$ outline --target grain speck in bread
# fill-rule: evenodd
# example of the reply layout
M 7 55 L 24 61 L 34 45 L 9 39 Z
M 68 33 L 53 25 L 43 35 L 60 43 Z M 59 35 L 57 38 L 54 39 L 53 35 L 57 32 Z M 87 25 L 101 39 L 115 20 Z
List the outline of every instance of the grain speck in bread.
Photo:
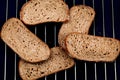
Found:
M 27 80 L 32 80 L 40 78 L 51 74 L 59 71 L 67 69 L 73 66 L 74 64 L 74 60 L 67 55 L 62 49 L 58 47 L 53 47 L 55 48 L 51 48 L 51 54 L 49 58 L 48 59 L 48 60 L 42 62 L 31 64 L 33 63 L 29 63 L 22 60 L 20 60 L 19 65 L 19 72 L 22 79 Z
M 2 28 L 1 35 L 2 40 L 12 49 L 23 59 L 30 62 L 37 62 L 42 61 L 48 59 L 48 58 L 50 54 L 50 50 L 47 44 L 46 44 L 36 36 L 30 31 L 26 28 L 26 27 L 19 19 L 15 18 L 10 18 L 12 19 L 7 20 L 3 26 Z
M 65 39 L 68 34 L 72 32 L 77 32 L 85 34 L 88 34 L 89 30 L 90 27 L 95 16 L 95 12 L 94 9 L 88 6 L 82 5 L 76 5 L 78 6 L 73 6 L 70 10 L 70 20 L 67 22 L 63 23 L 63 24 L 59 32 L 58 39 L 59 45 L 65 49 L 66 49 L 65 44 Z
M 64 1 L 60 0 L 31 0 L 24 4 L 20 12 L 20 18 L 24 23 L 29 25 L 33 25 L 41 23 L 50 22 L 63 22 L 69 20 L 69 10 L 68 6 Z
M 72 33 L 68 35 L 66 39 L 66 46 L 68 51 L 71 56 L 75 58 L 80 60 L 91 61 L 95 61 L 97 62 L 102 61 L 107 62 L 114 61 L 117 57 L 119 55 L 120 49 L 120 41 L 112 38 L 102 37 L 95 36 L 83 34 L 77 33 Z

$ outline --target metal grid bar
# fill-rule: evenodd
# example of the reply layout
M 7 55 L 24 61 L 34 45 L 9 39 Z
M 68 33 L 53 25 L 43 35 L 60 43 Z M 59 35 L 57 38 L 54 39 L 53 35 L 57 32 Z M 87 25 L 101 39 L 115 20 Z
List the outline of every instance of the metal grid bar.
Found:
M 117 73 L 116 64 L 116 60 L 114 63 L 114 71 L 115 75 L 114 73 L 115 77 L 115 80 L 117 80 Z
M 103 35 L 105 38 L 106 33 L 105 35 L 105 22 L 104 9 L 104 0 L 102 0 L 102 9 L 103 21 Z
M 63 79 L 67 80 L 67 70 L 65 70 L 65 78 Z M 66 2 L 66 0 L 63 1 Z
M 111 0 L 112 10 L 112 24 L 113 34 L 113 38 L 115 38 L 115 31 L 114 26 L 115 28 L 114 23 L 114 9 L 113 4 L 113 0 Z M 115 80 L 117 80 L 117 72 L 116 65 L 116 61 L 115 59 L 114 66 L 114 71 L 115 75 L 114 73 L 115 77 Z
M 97 70 L 96 63 L 94 63 L 95 73 L 95 80 L 97 80 Z
M 84 63 L 85 67 L 85 80 L 87 80 L 87 63 L 86 62 Z
M 15 54 L 15 57 L 14 62 L 15 60 L 14 69 L 14 80 L 18 79 L 16 77 L 16 70 L 17 66 L 16 68 L 17 64 L 17 54 Z M 16 0 L 16 15 L 15 15 L 17 19 L 18 9 L 18 0 Z
M 46 44 L 47 42 L 47 31 L 46 26 L 45 24 L 44 33 L 45 37 L 44 40 Z M 45 80 L 47 80 L 47 76 L 45 76 Z
M 74 71 L 75 75 L 74 73 L 75 79 L 73 80 L 77 80 L 77 71 L 76 67 L 76 63 L 75 61 Z
M 56 37 L 56 32 L 57 34 L 56 29 L 56 24 L 54 27 L 54 46 L 58 45 L 55 43 L 57 42 Z M 55 73 L 55 80 L 57 80 L 57 73 Z
M 6 80 L 6 68 L 7 62 L 6 64 L 7 60 L 7 51 L 6 53 L 7 49 L 7 45 L 5 43 L 5 53 L 4 66 L 4 80 Z
M 83 0 L 83 5 L 85 5 L 85 0 Z
M 77 72 L 76 67 L 76 63 L 75 61 L 74 72 L 74 77 L 75 75 L 74 80 L 77 80 Z M 73 0 L 73 6 L 75 6 L 75 2 L 77 1 Z
M 84 62 L 85 70 L 85 80 L 87 80 L 87 64 L 88 63 Z M 85 0 L 83 0 L 83 5 L 85 5 Z
M 95 62 L 94 64 L 94 68 L 95 76 L 95 80 L 97 80 L 97 67 Z M 95 19 L 93 22 L 93 35 L 95 36 L 96 35 L 95 32 Z M 94 0 L 93 1 L 93 8 L 95 8 L 94 2 L 95 4 Z
M 65 80 L 67 80 L 67 70 L 65 70 Z
M 104 0 L 102 0 L 102 9 L 103 21 L 103 36 L 107 35 L 105 33 L 105 23 L 104 10 Z M 105 74 L 104 72 L 105 76 L 105 80 L 107 80 L 107 70 L 106 63 L 104 63 L 104 68 Z
M 57 40 L 55 39 L 57 39 L 56 35 L 57 33 L 56 28 L 56 24 L 54 27 L 54 45 L 56 48 L 57 44 Z
M 5 52 L 4 65 L 4 80 L 6 80 L 6 71 L 7 59 L 7 45 L 5 43 Z M 8 18 L 8 0 L 6 0 L 6 22 Z

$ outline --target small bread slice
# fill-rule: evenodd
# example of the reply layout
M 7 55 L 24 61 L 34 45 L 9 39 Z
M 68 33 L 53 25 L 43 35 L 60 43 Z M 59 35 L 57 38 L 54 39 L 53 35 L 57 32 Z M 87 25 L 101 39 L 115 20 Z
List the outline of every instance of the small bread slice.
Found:
M 46 76 L 59 71 L 67 69 L 73 66 L 74 64 L 74 60 L 65 53 L 62 49 L 58 47 L 53 47 L 55 48 L 51 48 L 51 54 L 49 58 L 48 59 L 48 60 L 42 62 L 31 64 L 33 63 L 29 63 L 22 60 L 20 60 L 19 65 L 19 71 L 20 75 L 23 80 L 33 80 Z
M 2 40 L 12 49 L 23 59 L 29 62 L 37 62 L 45 60 L 49 58 L 50 54 L 50 50 L 47 44 L 46 44 L 36 36 L 30 31 L 25 27 L 25 26 L 19 19 L 15 18 L 12 18 L 7 21 L 6 22 L 3 26 L 2 28 L 1 35 Z
M 63 23 L 63 24 L 59 32 L 58 38 L 58 42 L 61 47 L 65 49 L 66 49 L 65 44 L 65 39 L 68 34 L 72 32 L 77 32 L 85 34 L 88 34 L 90 26 L 91 26 L 92 22 L 93 21 L 95 16 L 95 12 L 94 9 L 88 6 L 82 5 L 76 5 L 78 6 L 73 6 L 70 10 L 70 20 L 67 22 Z
M 101 37 L 89 35 L 77 33 L 72 33 L 68 35 L 66 39 L 66 46 L 69 53 L 72 57 L 80 60 L 90 61 L 101 62 L 99 61 L 104 62 L 110 62 L 115 60 L 116 59 L 120 52 L 120 41 L 112 38 Z
M 60 0 L 31 0 L 24 4 L 20 12 L 20 18 L 24 23 L 29 25 L 33 25 L 41 23 L 50 22 L 63 22 L 69 20 L 69 10 L 68 6 L 64 1 Z

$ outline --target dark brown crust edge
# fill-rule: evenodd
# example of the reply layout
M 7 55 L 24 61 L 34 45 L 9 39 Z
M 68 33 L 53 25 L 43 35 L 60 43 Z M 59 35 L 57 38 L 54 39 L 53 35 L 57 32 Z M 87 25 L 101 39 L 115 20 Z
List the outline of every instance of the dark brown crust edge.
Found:
M 78 59 L 76 60 L 81 60 L 81 59 L 75 56 L 74 53 L 71 53 L 68 48 L 67 46 L 67 42 L 66 41 L 67 41 L 67 37 L 70 35 L 73 34 L 80 34 L 82 33 L 76 32 L 72 32 L 74 33 L 71 33 L 68 35 L 67 36 L 65 40 L 65 42 L 66 49 L 68 53 L 68 55 L 69 55 L 73 58 Z M 119 52 L 114 59 L 110 61 L 111 60 L 102 61 L 104 60 L 96 60 L 98 61 L 90 60 L 82 59 L 82 61 L 97 62 L 112 62 L 116 60 L 116 59 L 119 55 L 120 51 Z M 120 45 L 120 40 L 114 38 L 106 37 L 98 36 L 90 35 L 88 36 L 93 36 L 97 38 L 107 38 L 115 40 L 119 42 Z M 83 35 L 87 35 L 88 34 L 81 34 Z

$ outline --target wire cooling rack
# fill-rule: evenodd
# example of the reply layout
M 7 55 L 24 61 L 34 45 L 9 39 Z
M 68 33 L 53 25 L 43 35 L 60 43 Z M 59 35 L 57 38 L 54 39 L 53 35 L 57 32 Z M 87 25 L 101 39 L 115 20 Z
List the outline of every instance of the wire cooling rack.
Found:
M 69 6 L 69 8 L 75 5 L 80 5 L 82 4 L 90 6 L 94 8 L 96 13 L 95 19 L 92 25 L 91 26 L 89 34 L 93 35 L 110 37 L 115 38 L 120 40 L 120 0 L 64 0 Z M 75 66 L 67 70 L 61 71 L 42 78 L 39 80 L 120 80 L 120 58 L 119 56 L 116 60 L 116 61 L 108 63 L 99 62 L 99 63 L 90 62 L 75 60 L 76 61 Z M 1 39 L 0 42 L 0 80 L 21 80 L 18 70 L 18 64 L 19 58 Z M 40 38 L 48 44 L 50 48 L 55 47 L 53 46 L 58 46 L 58 33 L 62 23 L 43 23 L 45 24 L 41 24 L 33 26 L 28 26 L 28 29 L 32 31 L 34 33 Z M 16 17 L 19 18 L 19 13 L 22 6 L 28 0 L 0 0 L 0 28 L 1 28 L 5 21 L 10 18 L 12 17 Z

